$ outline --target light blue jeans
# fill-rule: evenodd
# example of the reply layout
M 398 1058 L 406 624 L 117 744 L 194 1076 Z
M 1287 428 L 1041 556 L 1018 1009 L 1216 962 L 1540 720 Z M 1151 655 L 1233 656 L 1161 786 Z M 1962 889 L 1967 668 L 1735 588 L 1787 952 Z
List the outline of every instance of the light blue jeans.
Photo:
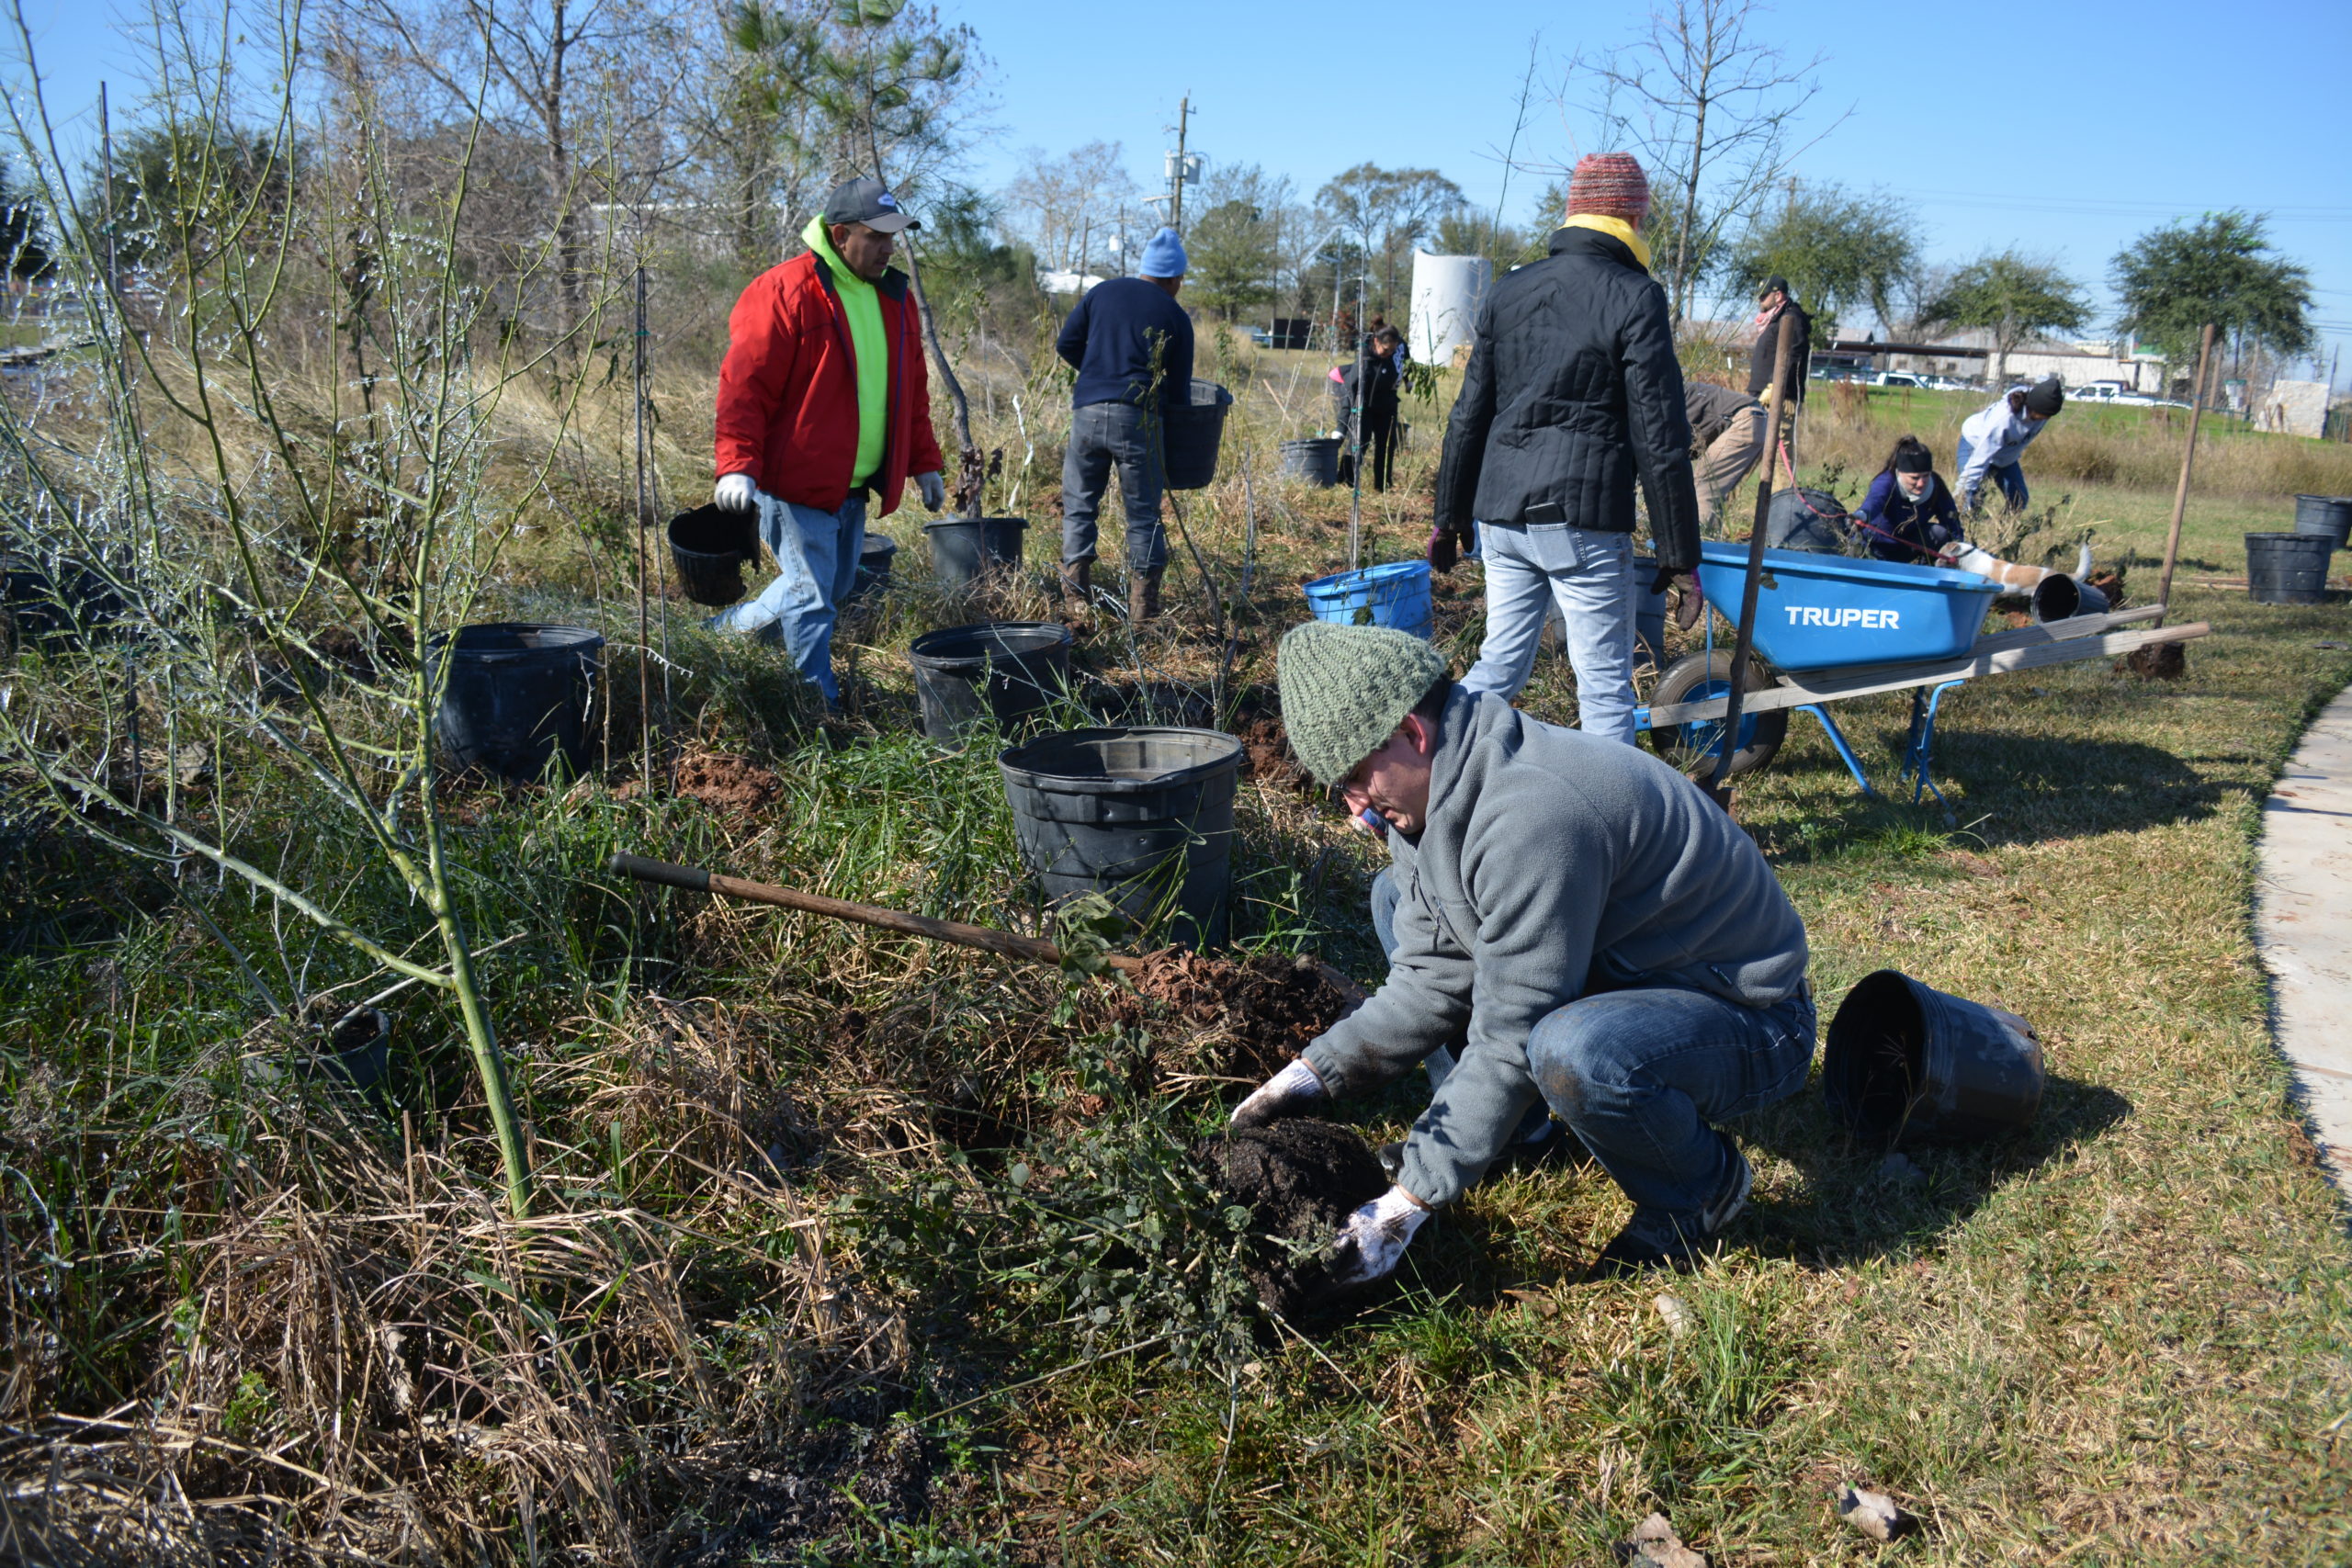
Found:
M 1585 529 L 1564 524 L 1520 525 L 1480 524 L 1479 530 L 1486 567 L 1487 626 L 1479 658 L 1460 683 L 1468 691 L 1514 698 L 1532 674 L 1541 633 L 1555 602 L 1563 615 L 1566 652 L 1575 676 L 1581 728 L 1589 734 L 1635 744 L 1634 668 L 1635 592 L 1630 534 Z
M 866 498 L 853 493 L 838 511 L 829 513 L 763 494 L 759 495 L 761 536 L 779 567 L 778 575 L 756 598 L 721 612 L 707 623 L 714 628 L 783 641 L 806 679 L 817 686 L 828 706 L 838 703 L 839 690 L 832 670 L 830 642 L 840 605 L 854 587 L 865 529 Z

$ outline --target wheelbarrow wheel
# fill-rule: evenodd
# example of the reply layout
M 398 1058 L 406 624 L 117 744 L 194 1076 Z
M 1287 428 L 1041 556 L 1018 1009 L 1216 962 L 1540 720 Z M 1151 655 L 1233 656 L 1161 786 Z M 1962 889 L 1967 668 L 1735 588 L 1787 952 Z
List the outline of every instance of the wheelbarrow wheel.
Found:
M 1649 700 L 1654 707 L 1729 694 L 1734 656 L 1730 649 L 1691 653 L 1668 666 Z M 1741 715 L 1737 747 L 1733 752 L 1730 773 L 1735 778 L 1767 767 L 1786 737 L 1789 719 L 1788 709 L 1776 709 Z M 1652 728 L 1652 744 L 1658 756 L 1689 773 L 1711 763 L 1723 728 L 1719 719 Z M 1772 683 L 1763 666 L 1751 657 L 1746 688 L 1752 693 Z

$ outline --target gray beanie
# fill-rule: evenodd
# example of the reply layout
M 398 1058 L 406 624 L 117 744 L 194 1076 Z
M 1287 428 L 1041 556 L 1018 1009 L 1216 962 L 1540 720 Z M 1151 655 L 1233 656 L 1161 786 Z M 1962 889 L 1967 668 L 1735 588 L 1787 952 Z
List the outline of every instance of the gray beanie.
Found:
M 1319 783 L 1334 786 L 1389 739 L 1407 714 L 1450 668 L 1446 660 L 1428 641 L 1398 630 L 1309 622 L 1295 626 L 1283 637 L 1278 652 L 1278 679 L 1283 721 L 1292 748 Z

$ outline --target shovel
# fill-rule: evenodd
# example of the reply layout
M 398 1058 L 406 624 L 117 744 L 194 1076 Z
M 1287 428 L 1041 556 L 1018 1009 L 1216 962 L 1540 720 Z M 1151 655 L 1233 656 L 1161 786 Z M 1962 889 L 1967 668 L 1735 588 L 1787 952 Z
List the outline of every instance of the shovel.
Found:
M 783 907 L 831 918 L 984 950 L 1008 957 L 1059 966 L 1062 952 L 1052 942 L 996 929 L 931 918 L 896 909 L 856 903 L 784 886 L 754 882 L 701 869 L 625 853 L 615 853 L 607 864 L 612 873 L 649 883 Z M 1317 961 L 1317 973 L 1351 1006 L 1363 1000 L 1363 990 L 1333 967 Z M 1140 973 L 1150 967 L 1147 959 L 1107 953 L 1105 963 L 1125 975 Z

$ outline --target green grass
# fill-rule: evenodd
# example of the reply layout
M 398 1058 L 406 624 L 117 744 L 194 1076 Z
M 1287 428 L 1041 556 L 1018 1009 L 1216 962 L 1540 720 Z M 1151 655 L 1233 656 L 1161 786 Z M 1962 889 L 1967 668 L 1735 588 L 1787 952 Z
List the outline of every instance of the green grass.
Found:
M 2199 579 L 2243 571 L 2242 532 L 2288 525 L 2284 492 L 2194 497 L 2175 618 L 2211 621 L 2178 684 L 2147 684 L 2093 661 L 1979 682 L 1946 699 L 1937 763 L 1959 824 L 1891 792 L 1905 701 L 1867 699 L 1836 710 L 1889 799 L 1862 796 L 1808 718 L 1736 805 L 1807 919 L 1823 1001 L 1882 965 L 2025 1013 L 2047 1041 L 2052 1089 L 2034 1128 L 2010 1145 L 1920 1154 L 1915 1180 L 1847 1143 L 1811 1090 L 1737 1128 L 1758 1168 L 1758 1202 L 1708 1269 L 1668 1282 L 1574 1283 L 1625 1206 L 1595 1170 L 1501 1177 L 1421 1233 L 1397 1301 L 1315 1338 L 1236 1339 L 1218 1224 L 1170 1152 L 1220 1116 L 1218 1088 L 1137 1096 L 1146 1056 L 1200 1061 L 1198 1031 L 1106 987 L 812 918 L 615 886 L 599 868 L 616 848 L 967 920 L 1035 921 L 989 747 L 944 755 L 916 739 L 905 642 L 973 613 L 917 587 L 847 625 L 849 718 L 821 723 L 775 653 L 706 636 L 678 604 L 668 638 L 680 737 L 775 770 L 775 802 L 747 818 L 585 780 L 565 791 L 474 791 L 451 802 L 472 923 L 523 939 L 486 962 L 548 1197 L 531 1231 L 497 1220 L 494 1163 L 447 1010 L 402 997 L 388 1100 L 370 1104 L 304 1074 L 301 1028 L 271 1022 L 222 935 L 281 996 L 381 981 L 202 874 L 173 886 L 92 849 L 62 820 L 15 817 L 0 1014 L 6 1257 L 6 1477 L 21 1501 L 53 1473 L 119 1475 L 25 1517 L 86 1544 L 127 1518 L 185 1530 L 152 1496 L 192 1495 L 224 1540 L 397 1557 L 413 1517 L 445 1559 L 621 1558 L 714 1540 L 705 1562 L 1593 1563 L 1653 1508 L 1717 1562 L 2342 1562 L 2349 1553 L 2352 1252 L 2289 1102 L 2246 920 L 2259 803 L 2310 713 L 2352 677 L 2346 608 L 2268 609 Z M 1181 543 L 1166 625 L 1133 641 L 1106 621 L 1080 651 L 1096 700 L 1208 718 L 1269 682 L 1300 579 L 1346 564 L 1345 497 L 1273 481 L 1273 446 L 1309 422 L 1245 384 L 1218 486 L 1186 500 L 1187 525 L 1231 596 L 1252 503 L 1261 528 L 1253 592 L 1227 607 L 1235 660 Z M 1241 791 L 1239 938 L 1379 976 L 1363 905 L 1373 853 L 1317 800 L 1260 783 Z M 619 750 L 635 737 L 634 608 L 613 536 L 582 526 L 533 541 L 500 612 L 598 624 L 614 635 Z M 347 837 L 277 809 L 263 763 L 212 758 L 243 840 L 379 927 L 413 918 Z M 2047 543 L 2086 527 L 2144 601 L 2169 515 L 2170 488 L 2065 478 L 2053 447 L 2036 502 L 2060 503 Z M 1365 506 L 1368 559 L 1419 550 L 1442 410 L 1417 406 L 1400 489 Z M 127 1456 L 82 1441 L 58 1414 L 100 1416 L 133 1400 L 197 1446 Z M 1882 1550 L 1836 1522 L 1830 1495 L 1849 1482 L 1892 1491 L 1929 1529 Z M 1441 588 L 1440 637 L 1465 660 L 1478 632 L 1476 569 Z M 1030 579 L 983 609 L 1040 616 L 1049 513 L 1033 509 Z M 1419 1109 L 1411 1081 L 1346 1112 L 1390 1137 Z M 1574 691 L 1547 655 L 1524 705 L 1569 719 Z M 256 1450 L 331 1477 L 348 1495 L 297 1487 Z M 882 523 L 922 575 L 914 513 Z M 87 679 L 28 660 L 14 679 Z M 1037 472 L 1059 457 L 1041 419 Z

